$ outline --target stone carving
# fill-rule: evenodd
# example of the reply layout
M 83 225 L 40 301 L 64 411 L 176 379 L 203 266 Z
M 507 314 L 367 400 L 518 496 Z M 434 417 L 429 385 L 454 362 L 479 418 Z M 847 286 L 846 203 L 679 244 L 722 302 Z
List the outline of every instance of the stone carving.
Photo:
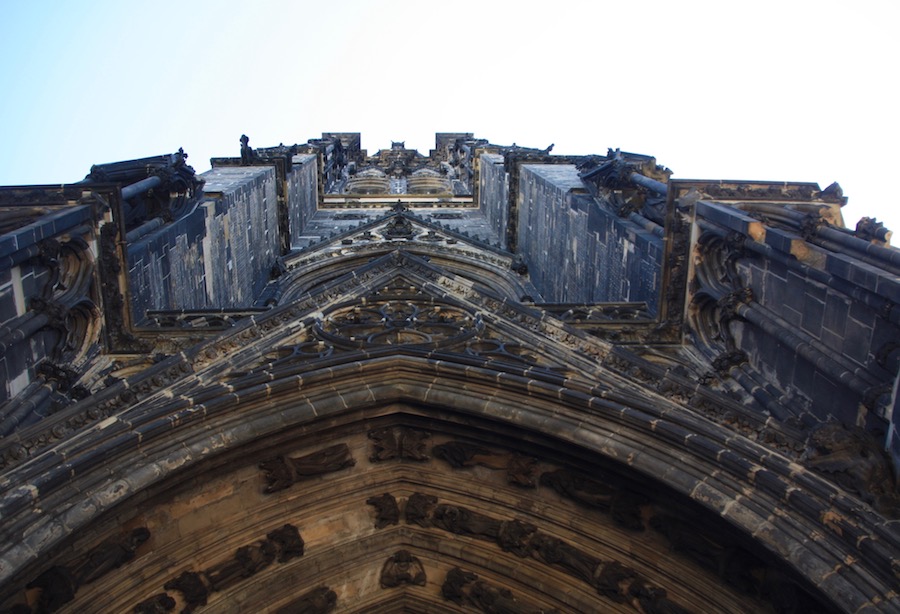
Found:
M 201 606 L 206 605 L 210 590 L 201 574 L 189 571 L 184 571 L 177 577 L 164 584 L 164 588 L 168 590 L 176 590 L 180 592 L 184 598 L 185 606 L 182 610 L 182 614 L 190 614 L 196 609 Z
M 499 537 L 501 521 L 467 509 L 447 504 L 441 504 L 436 507 L 432 515 L 432 522 L 434 526 L 453 533 L 463 535 L 470 535 L 494 541 Z
M 277 559 L 280 564 L 303 555 L 304 549 L 304 543 L 296 527 L 288 523 L 266 535 L 267 539 L 258 542 L 238 549 L 233 558 L 205 570 L 204 573 L 212 591 L 220 591 L 255 574 L 270 565 Z
M 288 523 L 266 534 L 266 539 L 238 548 L 232 558 L 214 565 L 200 572 L 185 571 L 179 576 L 166 583 L 163 588 L 181 591 L 187 606 L 181 611 L 188 614 L 196 608 L 205 604 L 210 593 L 225 590 L 254 575 L 277 561 L 283 563 L 303 555 L 304 551 L 304 543 L 297 528 Z
M 138 547 L 149 539 L 151 533 L 144 526 L 132 530 L 129 534 L 108 539 L 92 550 L 84 557 L 73 564 L 65 566 L 59 565 L 49 568 L 29 584 L 27 588 L 37 588 L 41 590 L 38 600 L 38 611 L 52 612 L 73 599 L 80 586 L 93 582 L 134 558 Z
M 406 510 L 407 523 L 414 523 L 424 527 L 432 526 L 456 534 L 494 542 L 505 551 L 524 558 L 530 556 L 585 582 L 596 589 L 598 595 L 619 603 L 631 603 L 641 612 L 648 611 L 682 613 L 681 607 L 667 599 L 665 590 L 648 585 L 635 570 L 613 560 L 604 561 L 558 538 L 539 532 L 535 526 L 520 520 L 499 520 L 459 506 L 444 504 L 435 506 L 437 498 L 415 492 L 407 501 Z M 476 575 L 454 567 L 448 574 L 442 587 L 443 597 L 460 605 L 470 605 L 486 612 L 540 611 L 524 608 L 508 594 L 492 587 L 475 588 Z M 410 582 L 416 575 L 409 570 L 418 562 L 404 551 L 400 551 L 386 563 L 382 571 L 382 585 L 386 587 Z M 702 563 L 716 571 L 727 583 L 732 575 L 746 576 L 759 570 L 740 565 L 742 552 L 735 551 L 735 559 L 718 557 Z M 683 528 L 667 517 L 668 522 L 666 536 Z M 631 586 L 639 581 L 644 583 L 631 594 Z M 679 541 L 679 550 L 689 548 Z M 705 543 L 706 537 L 698 537 L 701 543 Z M 391 495 L 382 495 L 371 500 L 380 499 Z M 720 546 L 713 554 L 722 553 Z
M 257 156 L 253 149 L 249 145 L 249 137 L 242 134 L 240 138 L 241 147 L 240 150 L 241 160 L 242 164 L 250 164 Z
M 626 594 L 625 589 L 628 585 L 628 581 L 637 577 L 636 571 L 615 561 L 608 561 L 603 564 L 599 574 L 597 574 L 595 581 L 595 585 L 599 594 L 612 600 L 621 603 L 626 602 Z
M 408 239 L 412 238 L 414 231 L 412 224 L 407 218 L 401 215 L 397 215 L 391 219 L 391 220 L 382 232 L 384 237 L 390 239 L 394 239 L 403 238 Z
M 602 561 L 556 538 L 538 532 L 532 539 L 530 543 L 533 556 L 546 563 L 560 568 L 572 575 L 592 585 L 595 585 L 595 572 Z
M 718 299 L 717 303 L 723 323 L 736 318 L 740 318 L 740 308 L 753 302 L 754 298 L 752 290 L 746 287 L 736 289 L 724 295 Z M 724 328 L 721 324 L 720 327 Z
M 63 566 L 55 566 L 48 569 L 26 586 L 30 588 L 39 588 L 41 592 L 38 599 L 38 612 L 53 612 L 72 600 L 78 588 L 78 583 L 69 569 Z
M 539 614 L 544 610 L 530 607 L 517 601 L 513 596 L 511 591 L 505 588 L 496 587 L 478 579 L 472 585 L 468 595 L 471 604 L 484 612 L 508 614 Z
M 879 222 L 877 218 L 863 217 L 856 224 L 855 232 L 858 237 L 866 241 L 884 243 L 889 239 L 891 232 L 884 226 L 883 222 Z
M 540 479 L 540 484 L 552 488 L 565 497 L 572 499 L 589 508 L 609 509 L 613 497 L 616 491 L 609 486 L 565 469 L 560 469 L 554 471 L 543 473 Z
M 422 586 L 426 585 L 426 574 L 421 562 L 407 550 L 400 550 L 387 559 L 382 569 L 380 581 L 381 588 L 391 588 L 406 584 Z
M 900 499 L 890 461 L 874 438 L 860 428 L 848 429 L 837 423 L 829 423 L 816 428 L 807 439 L 807 448 L 801 460 L 807 467 L 827 477 L 850 492 L 856 494 L 880 512 L 893 518 L 900 517 Z
M 460 606 L 466 605 L 467 594 L 464 590 L 467 585 L 477 580 L 478 576 L 471 572 L 464 571 L 458 567 L 454 567 L 448 573 L 442 586 L 441 591 L 443 597 L 447 600 L 452 601 Z
M 625 493 L 611 486 L 565 469 L 560 469 L 554 471 L 543 473 L 540 479 L 541 484 L 552 488 L 565 497 L 569 498 L 589 508 L 596 509 L 610 513 L 614 521 L 621 526 L 634 530 L 643 530 L 644 526 L 640 508 L 644 501 L 629 493 Z
M 514 598 L 512 592 L 505 588 L 497 587 L 479 579 L 475 573 L 465 571 L 457 567 L 449 571 L 441 588 L 443 598 L 460 606 L 470 606 L 488 614 L 551 614 L 559 611 L 548 610 L 523 603 Z
M 513 453 L 495 453 L 479 445 L 458 441 L 451 441 L 433 447 L 433 454 L 438 458 L 446 462 L 455 468 L 469 467 L 479 465 L 494 469 L 507 470 L 507 481 L 511 484 L 534 489 L 536 485 L 534 474 L 537 463 L 536 459 L 526 456 Z
M 86 557 L 74 566 L 73 573 L 79 585 L 88 584 L 98 579 L 110 571 L 118 568 L 133 558 L 138 547 L 149 539 L 150 531 L 144 527 L 140 527 L 131 531 L 127 536 L 114 538 L 106 541 L 88 553 Z
M 237 550 L 235 560 L 240 564 L 242 571 L 242 577 L 248 577 L 267 567 L 275 560 L 277 553 L 274 544 L 264 539 L 257 544 L 242 547 Z
M 283 563 L 303 555 L 305 544 L 298 530 L 294 525 L 286 524 L 281 527 L 267 534 L 267 538 L 275 545 L 278 550 L 278 562 Z
M 368 498 L 366 503 L 375 507 L 376 511 L 375 529 L 380 529 L 390 525 L 395 525 L 399 523 L 400 511 L 396 500 L 389 492 L 384 494 Z
M 398 427 L 394 428 L 387 428 L 370 431 L 368 435 L 373 441 L 373 447 L 370 461 L 375 462 L 396 459 L 410 460 L 422 462 L 428 461 L 429 457 L 426 453 L 426 440 L 430 437 L 430 433 L 405 427 Z
M 410 496 L 406 503 L 405 512 L 406 524 L 416 524 L 426 528 L 432 526 L 429 517 L 430 513 L 437 503 L 436 497 L 417 492 Z
M 253 575 L 271 564 L 275 559 L 277 554 L 275 544 L 265 540 L 252 545 L 242 547 L 237 550 L 234 558 L 207 569 L 204 573 L 209 582 L 211 591 L 221 591 Z
M 136 605 L 133 610 L 133 614 L 164 614 L 173 610 L 176 605 L 176 601 L 166 593 L 160 593 Z
M 722 352 L 713 359 L 712 366 L 716 373 L 722 376 L 727 376 L 730 372 L 732 368 L 748 363 L 749 358 L 744 351 L 737 349 L 727 350 Z
M 451 441 L 433 447 L 432 451 L 436 458 L 443 460 L 455 468 L 469 467 L 479 464 L 495 469 L 502 469 L 506 466 L 496 461 L 492 452 L 486 448 L 473 444 L 457 441 Z
M 305 594 L 300 598 L 277 610 L 275 614 L 326 614 L 334 610 L 337 600 L 337 596 L 334 591 L 325 586 L 321 586 Z
M 340 470 L 355 465 L 355 461 L 350 454 L 350 450 L 344 443 L 334 445 L 309 455 L 297 458 L 292 458 L 281 456 L 259 463 L 259 468 L 265 472 L 266 486 L 263 492 L 270 494 L 288 488 L 297 482 L 312 477 Z
M 537 467 L 537 460 L 531 457 L 513 453 L 508 458 L 507 469 L 507 479 L 508 483 L 526 488 L 536 488 L 535 472 Z
M 501 521 L 497 541 L 498 545 L 505 551 L 511 552 L 523 558 L 529 555 L 530 549 L 529 541 L 536 531 L 536 526 L 517 520 Z

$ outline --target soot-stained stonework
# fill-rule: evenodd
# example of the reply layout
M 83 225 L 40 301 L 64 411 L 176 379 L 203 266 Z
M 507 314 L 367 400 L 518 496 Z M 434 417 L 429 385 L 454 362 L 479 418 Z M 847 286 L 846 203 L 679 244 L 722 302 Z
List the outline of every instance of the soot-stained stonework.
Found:
M 440 133 L 427 155 L 396 142 L 370 155 L 357 133 L 329 132 L 303 143 L 261 148 L 245 134 L 201 176 L 186 164 L 184 151 L 94 167 L 81 183 L 0 188 L 0 518 L 0 612 L 341 611 L 383 614 L 407 611 L 593 612 L 611 608 L 637 612 L 896 612 L 900 574 L 897 401 L 900 337 L 900 258 L 884 226 L 869 218 L 847 229 L 840 210 L 846 199 L 837 184 L 679 179 L 651 156 L 598 147 L 599 156 L 556 155 L 553 148 L 495 144 L 469 133 Z

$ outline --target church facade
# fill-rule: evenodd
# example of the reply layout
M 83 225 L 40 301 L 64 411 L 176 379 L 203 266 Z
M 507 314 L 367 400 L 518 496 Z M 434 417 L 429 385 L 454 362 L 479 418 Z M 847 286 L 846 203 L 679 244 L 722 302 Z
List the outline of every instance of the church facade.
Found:
M 653 157 L 614 150 L 591 156 L 554 155 L 551 149 L 496 145 L 468 133 L 439 133 L 428 156 L 397 143 L 369 155 L 356 133 L 328 133 L 298 145 L 255 148 L 242 136 L 239 157 L 212 159 L 212 170 L 197 176 L 182 153 L 98 165 L 78 184 L 0 187 L 0 373 L 0 612 L 375 612 L 886 612 L 900 609 L 900 502 L 895 477 L 900 458 L 896 405 L 900 342 L 900 252 L 889 246 L 890 231 L 866 217 L 851 231 L 840 214 L 846 200 L 837 184 L 674 179 Z

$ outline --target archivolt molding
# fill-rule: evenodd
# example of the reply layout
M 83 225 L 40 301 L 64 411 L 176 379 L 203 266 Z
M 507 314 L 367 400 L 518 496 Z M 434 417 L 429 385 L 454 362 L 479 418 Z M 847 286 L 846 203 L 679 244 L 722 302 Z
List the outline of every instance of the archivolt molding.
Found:
M 385 557 L 402 547 L 422 562 L 433 588 L 422 598 L 437 599 L 436 585 L 455 566 L 463 566 L 490 583 L 511 588 L 520 598 L 571 611 L 588 611 L 601 605 L 611 611 L 640 612 L 645 590 L 695 611 L 755 611 L 760 604 L 750 605 L 735 587 L 691 588 L 691 583 L 741 582 L 733 561 L 725 572 L 702 562 L 704 556 L 725 562 L 738 543 L 707 531 L 706 520 L 690 531 L 705 535 L 708 543 L 699 550 L 679 536 L 678 527 L 687 510 L 641 480 L 574 450 L 548 446 L 548 438 L 533 434 L 529 443 L 479 417 L 464 421 L 407 406 L 367 415 L 368 437 L 350 417 L 341 423 L 329 420 L 296 438 L 280 435 L 220 453 L 221 459 L 194 464 L 182 479 L 146 489 L 139 505 L 125 505 L 107 525 L 139 522 L 154 532 L 153 542 L 138 550 L 135 564 L 145 570 L 130 586 L 117 584 L 115 575 L 79 587 L 77 598 L 106 611 L 125 611 L 166 589 L 170 598 L 197 606 L 208 598 L 223 608 L 235 591 L 248 590 L 247 576 L 272 589 L 256 603 L 283 603 L 314 586 L 327 585 L 337 592 L 338 603 L 359 587 L 361 573 L 385 568 Z M 271 463 L 255 461 L 279 452 L 313 470 L 299 483 L 273 491 L 266 486 Z M 541 454 L 528 463 L 541 485 L 510 479 L 511 462 L 524 447 Z M 380 524 L 372 496 L 385 491 L 399 506 L 393 520 Z M 754 568 L 767 566 L 749 553 L 741 558 Z M 446 429 L 476 438 L 465 441 L 447 438 Z M 453 464 L 444 451 L 466 449 Z M 788 578 L 757 570 L 770 578 L 792 585 Z M 669 549 L 665 564 L 657 564 L 658 552 Z M 580 469 L 559 469 L 568 460 Z M 341 442 L 322 449 L 322 440 Z M 104 533 L 102 520 L 91 532 Z M 579 470 L 591 471 L 591 478 L 580 477 Z M 369 611 L 367 601 L 356 611 Z M 173 568 L 171 561 L 188 561 Z M 555 582 L 541 583 L 548 574 Z
M 7 474 L 2 512 L 6 521 L 2 569 L 5 581 L 34 566 L 69 534 L 85 528 L 106 512 L 184 472 L 192 472 L 248 445 L 287 441 L 317 424 L 350 424 L 390 403 L 405 402 L 420 406 L 425 415 L 484 421 L 503 429 L 513 426 L 527 433 L 553 433 L 561 444 L 612 460 L 644 476 L 651 476 L 754 536 L 843 607 L 856 610 L 873 594 L 888 598 L 887 586 L 896 581 L 889 554 L 897 539 L 881 518 L 835 487 L 770 450 L 716 426 L 653 394 L 638 396 L 603 387 L 592 389 L 539 372 L 494 370 L 487 361 L 478 366 L 424 351 L 409 350 L 390 356 L 373 356 L 302 373 L 271 374 L 266 382 L 239 388 L 208 386 L 168 403 L 144 401 Z M 108 481 L 108 466 L 118 467 L 115 481 Z M 792 514 L 772 514 L 789 507 Z

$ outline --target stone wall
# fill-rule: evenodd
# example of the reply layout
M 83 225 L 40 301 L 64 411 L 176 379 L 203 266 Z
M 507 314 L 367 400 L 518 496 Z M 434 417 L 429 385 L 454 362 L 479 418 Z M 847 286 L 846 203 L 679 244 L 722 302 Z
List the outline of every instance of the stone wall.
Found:
M 205 173 L 205 199 L 189 214 L 142 237 L 128 246 L 128 265 L 135 321 L 141 321 L 147 309 L 194 309 L 210 307 L 229 308 L 252 306 L 269 279 L 271 269 L 279 250 L 277 204 L 275 171 L 273 167 L 251 166 L 247 167 L 220 167 Z
M 896 428 L 896 374 L 900 360 L 900 317 L 896 306 L 900 296 L 900 280 L 893 272 L 898 266 L 890 250 L 829 226 L 793 228 L 786 224 L 762 226 L 759 218 L 728 204 L 700 201 L 696 207 L 696 223 L 707 232 L 699 239 L 703 244 L 715 232 L 725 242 L 701 251 L 696 262 L 709 261 L 713 266 L 704 264 L 714 275 L 699 273 L 700 286 L 720 287 L 716 310 L 725 323 L 720 339 L 730 338 L 735 348 L 741 351 L 758 376 L 750 388 L 781 421 L 792 415 L 794 422 L 808 428 L 822 422 L 836 420 L 848 427 L 860 426 L 884 441 L 896 464 L 900 466 L 900 448 Z M 796 210 L 780 204 L 781 209 L 783 218 Z M 844 241 L 844 248 L 836 252 L 834 240 Z M 739 369 L 731 374 L 741 376 Z
M 295 248 L 300 244 L 300 240 L 303 230 L 307 227 L 317 208 L 318 192 L 318 182 L 317 157 L 313 154 L 294 155 L 291 169 L 288 173 L 287 182 L 287 198 L 291 248 Z
M 4 407 L 0 417 L 0 436 L 13 427 L 39 419 L 47 409 L 45 402 L 50 391 L 36 375 L 36 366 L 43 361 L 49 364 L 67 364 L 72 367 L 84 354 L 83 343 L 93 341 L 82 338 L 91 324 L 80 325 L 77 321 L 85 318 L 92 319 L 94 249 L 92 236 L 88 226 L 93 220 L 90 205 L 74 205 L 50 211 L 32 222 L 5 234 L 0 241 L 0 376 L 5 384 L 0 389 L 0 405 L 24 392 L 32 399 L 33 414 L 22 413 L 12 405 Z M 26 410 L 30 407 L 20 403 L 21 409 Z
M 508 221 L 509 176 L 505 169 L 503 156 L 495 154 L 481 154 L 479 162 L 480 173 L 479 180 L 479 208 L 490 227 L 500 238 L 502 248 L 506 249 L 506 228 Z
M 646 302 L 651 312 L 655 312 L 658 300 L 663 254 L 662 239 L 607 211 L 586 193 L 574 165 L 522 165 L 518 201 L 518 224 L 519 250 L 528 266 L 532 281 L 547 302 L 593 303 L 598 302 Z

